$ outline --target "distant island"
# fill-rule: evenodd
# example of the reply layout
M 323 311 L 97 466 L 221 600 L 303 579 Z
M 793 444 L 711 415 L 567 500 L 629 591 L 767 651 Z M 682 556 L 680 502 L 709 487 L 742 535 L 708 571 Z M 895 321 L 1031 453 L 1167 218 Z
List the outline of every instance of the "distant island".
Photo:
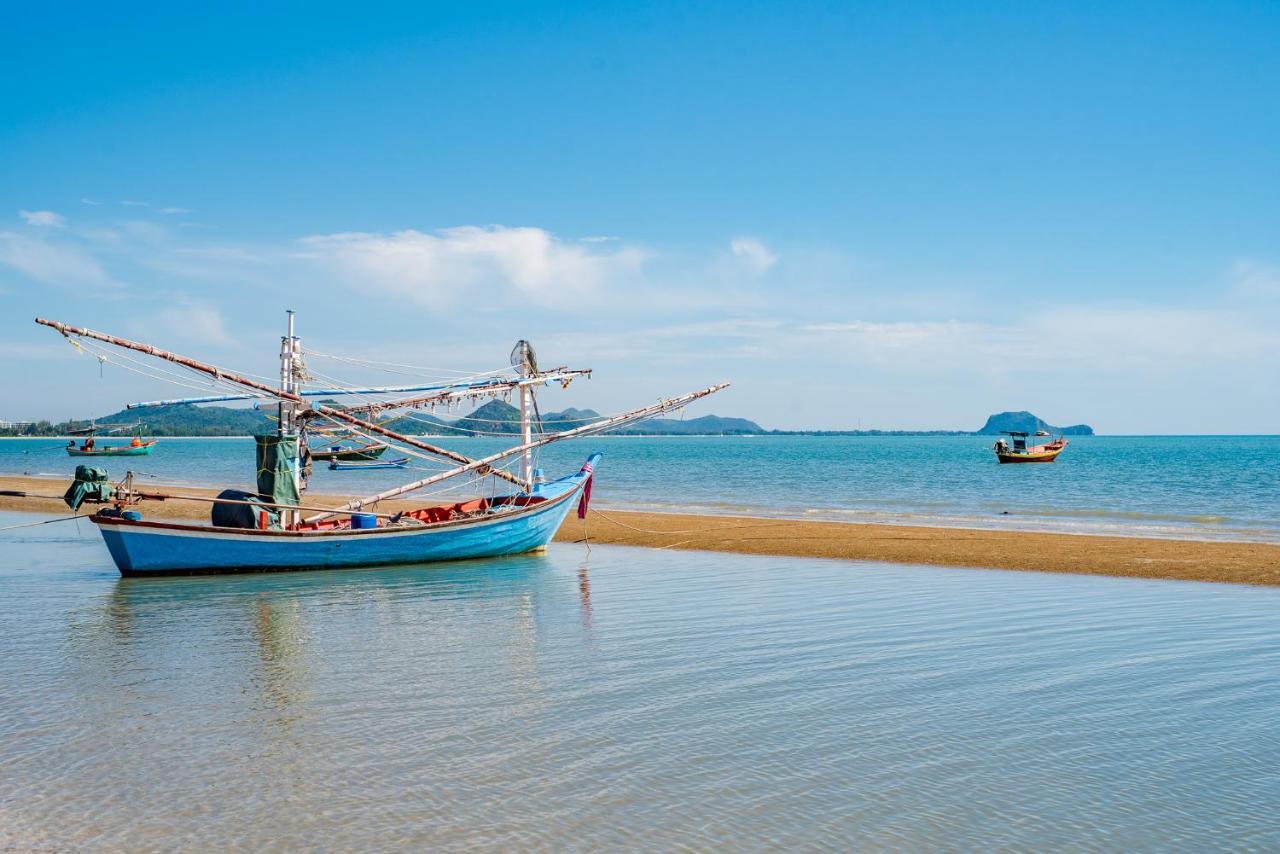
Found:
M 1024 411 L 1007 411 L 989 416 L 986 423 L 977 433 L 981 435 L 995 435 L 1012 431 L 1033 433 L 1041 431 L 1056 435 L 1078 436 L 1083 435 L 1095 435 L 1091 426 L 1084 424 L 1080 424 L 1063 427 L 1057 427 L 1049 424 L 1030 412 Z
M 994 413 L 978 431 L 944 430 L 918 431 L 896 430 L 767 430 L 749 419 L 708 415 L 689 419 L 653 418 L 607 431 L 613 435 L 677 436 L 791 435 L 838 436 L 958 436 L 993 435 L 1012 430 L 1033 433 L 1040 430 L 1057 435 L 1093 435 L 1092 428 L 1084 424 L 1055 428 L 1028 411 Z M 176 404 L 139 410 L 124 410 L 94 420 L 100 428 L 144 422 L 146 434 L 161 437 L 184 436 L 245 436 L 270 432 L 275 424 L 264 411 L 246 408 Z M 389 428 L 406 434 L 447 436 L 514 435 L 520 432 L 518 408 L 494 399 L 459 419 L 449 420 L 418 411 L 383 423 Z M 89 425 L 89 421 L 38 422 L 0 427 L 0 436 L 62 436 Z M 572 408 L 544 414 L 541 419 L 543 433 L 561 431 L 599 420 L 602 416 L 593 410 Z

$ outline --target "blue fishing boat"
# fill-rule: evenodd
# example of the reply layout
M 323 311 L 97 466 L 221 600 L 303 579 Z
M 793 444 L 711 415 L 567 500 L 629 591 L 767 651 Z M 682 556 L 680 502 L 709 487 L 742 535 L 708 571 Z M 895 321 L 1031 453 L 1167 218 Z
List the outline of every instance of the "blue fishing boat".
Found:
M 380 469 L 388 469 L 405 468 L 411 460 L 407 457 L 390 460 L 363 462 L 341 462 L 334 460 L 330 462 L 328 468 L 334 471 L 354 471 Z
M 556 383 L 562 386 L 590 371 L 562 368 L 540 371 L 528 342 L 520 341 L 511 355 L 512 376 L 460 380 L 452 385 L 426 385 L 431 394 L 346 406 L 307 402 L 301 346 L 289 311 L 288 334 L 281 339 L 281 385 L 277 387 L 141 343 L 53 321 L 36 319 L 69 338 L 86 338 L 146 354 L 249 390 L 243 395 L 223 395 L 219 399 L 274 398 L 279 406 L 276 435 L 256 436 L 256 492 L 225 490 L 215 497 L 144 491 L 134 487 L 132 472 L 114 485 L 102 469 L 81 465 L 64 499 L 73 510 L 88 502 L 105 506 L 91 517 L 122 575 L 133 576 L 350 568 L 518 554 L 546 548 L 573 506 L 585 517 L 600 454 L 592 454 L 578 472 L 548 482 L 534 466 L 534 449 L 552 442 L 589 435 L 676 409 L 727 386 L 722 384 L 564 431 L 535 434 L 534 387 Z M 334 507 L 310 506 L 302 500 L 311 463 L 306 448 L 309 431 L 324 435 L 336 426 L 368 441 L 387 441 L 455 462 L 449 470 Z M 520 395 L 521 443 L 477 460 L 392 430 L 377 421 L 378 414 L 463 398 L 494 397 L 512 392 Z M 413 506 L 393 512 L 379 512 L 380 502 L 463 476 L 506 481 L 518 488 L 453 503 Z M 212 503 L 209 524 L 146 519 L 136 507 L 151 500 Z M 359 464 L 333 463 L 334 468 L 392 468 L 408 464 L 406 458 Z M 350 388 L 351 395 L 393 394 L 398 388 Z M 519 473 L 505 470 L 503 461 L 519 457 Z
M 358 513 L 327 526 L 319 522 L 286 530 L 235 528 L 129 518 L 123 514 L 97 514 L 89 518 L 96 524 L 122 576 L 134 576 L 326 569 L 402 564 L 520 554 L 545 548 L 574 506 L 581 505 L 584 490 L 601 455 L 595 453 L 579 472 L 549 483 L 538 484 L 530 492 L 424 508 L 382 518 Z

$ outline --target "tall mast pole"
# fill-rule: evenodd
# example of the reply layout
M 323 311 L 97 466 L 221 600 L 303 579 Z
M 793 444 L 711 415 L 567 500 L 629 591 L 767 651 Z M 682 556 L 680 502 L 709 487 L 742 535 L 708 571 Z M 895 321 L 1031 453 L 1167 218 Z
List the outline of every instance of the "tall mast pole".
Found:
M 521 479 L 532 488 L 533 484 L 533 460 L 532 431 L 533 409 L 533 388 L 527 384 L 520 384 L 520 411 L 522 443 L 525 447 L 521 457 Z M 521 375 L 526 378 L 531 377 L 532 369 L 529 358 L 526 353 L 520 368 Z
M 297 409 L 295 401 L 282 398 L 279 406 L 278 437 L 282 439 L 289 438 L 294 440 L 293 445 L 294 450 L 290 460 L 290 471 L 296 495 L 301 496 L 302 491 L 300 450 L 297 443 Z M 296 397 L 297 385 L 296 361 L 298 354 L 298 346 L 295 331 L 295 311 L 290 309 L 287 313 L 287 333 L 282 341 L 281 356 L 281 394 Z M 297 525 L 301 518 L 299 510 L 282 510 L 285 529 L 291 529 Z
M 287 310 L 287 335 L 282 338 L 280 356 L 281 360 L 280 379 L 280 389 L 282 396 L 278 410 L 278 436 L 283 437 L 292 433 L 294 414 L 294 404 L 284 396 L 293 395 L 294 310 Z

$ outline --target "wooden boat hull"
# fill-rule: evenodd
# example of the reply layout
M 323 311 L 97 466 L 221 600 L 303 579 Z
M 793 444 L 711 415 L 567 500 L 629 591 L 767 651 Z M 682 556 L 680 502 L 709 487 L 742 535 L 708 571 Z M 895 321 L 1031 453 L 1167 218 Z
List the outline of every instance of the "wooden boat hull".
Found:
M 406 468 L 410 461 L 407 457 L 402 459 L 371 462 L 357 462 L 345 463 L 337 461 L 331 461 L 328 468 L 335 471 L 348 471 L 394 469 Z
M 582 471 L 536 488 L 531 495 L 544 500 L 501 513 L 419 526 L 398 526 L 363 529 L 288 531 L 263 531 L 96 516 L 90 518 L 96 523 L 122 576 L 132 576 L 281 571 L 363 567 L 502 556 L 532 551 L 548 545 L 592 474 L 587 466 Z
M 338 451 L 328 450 L 313 450 L 310 455 L 314 461 L 370 461 L 378 458 L 387 450 L 388 444 L 373 444 L 357 448 L 345 448 Z
M 149 455 L 152 449 L 157 444 L 154 440 L 138 446 L 127 445 L 123 446 L 109 446 L 87 450 L 81 448 L 69 446 L 65 449 L 70 456 L 75 457 L 135 456 L 144 456 Z
M 1024 463 L 1049 463 L 1054 461 L 1066 447 L 1065 442 L 1062 446 L 1048 450 L 1032 449 L 1026 453 L 997 452 L 998 459 L 1001 464 Z

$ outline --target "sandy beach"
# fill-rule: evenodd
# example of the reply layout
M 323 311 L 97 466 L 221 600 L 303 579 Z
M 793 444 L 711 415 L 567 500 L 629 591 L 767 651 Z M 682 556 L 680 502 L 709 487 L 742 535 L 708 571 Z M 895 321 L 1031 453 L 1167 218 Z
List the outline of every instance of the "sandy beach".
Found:
M 596 509 L 584 521 L 571 516 L 557 536 L 557 541 L 637 546 L 655 548 L 936 565 L 1219 582 L 1280 586 L 1280 546 L 1262 543 L 1193 541 L 970 529 L 637 512 Z M 208 519 L 209 505 L 197 502 L 147 502 L 142 509 L 148 517 Z M 27 477 L 0 477 L 0 489 L 52 495 L 61 494 L 65 482 Z M 61 500 L 0 497 L 0 509 L 59 514 L 68 512 Z M 332 506 L 354 496 L 308 495 L 308 505 Z M 169 492 L 209 497 L 215 491 L 180 487 L 164 487 Z M 379 509 L 388 512 L 415 506 L 416 502 L 386 501 Z

